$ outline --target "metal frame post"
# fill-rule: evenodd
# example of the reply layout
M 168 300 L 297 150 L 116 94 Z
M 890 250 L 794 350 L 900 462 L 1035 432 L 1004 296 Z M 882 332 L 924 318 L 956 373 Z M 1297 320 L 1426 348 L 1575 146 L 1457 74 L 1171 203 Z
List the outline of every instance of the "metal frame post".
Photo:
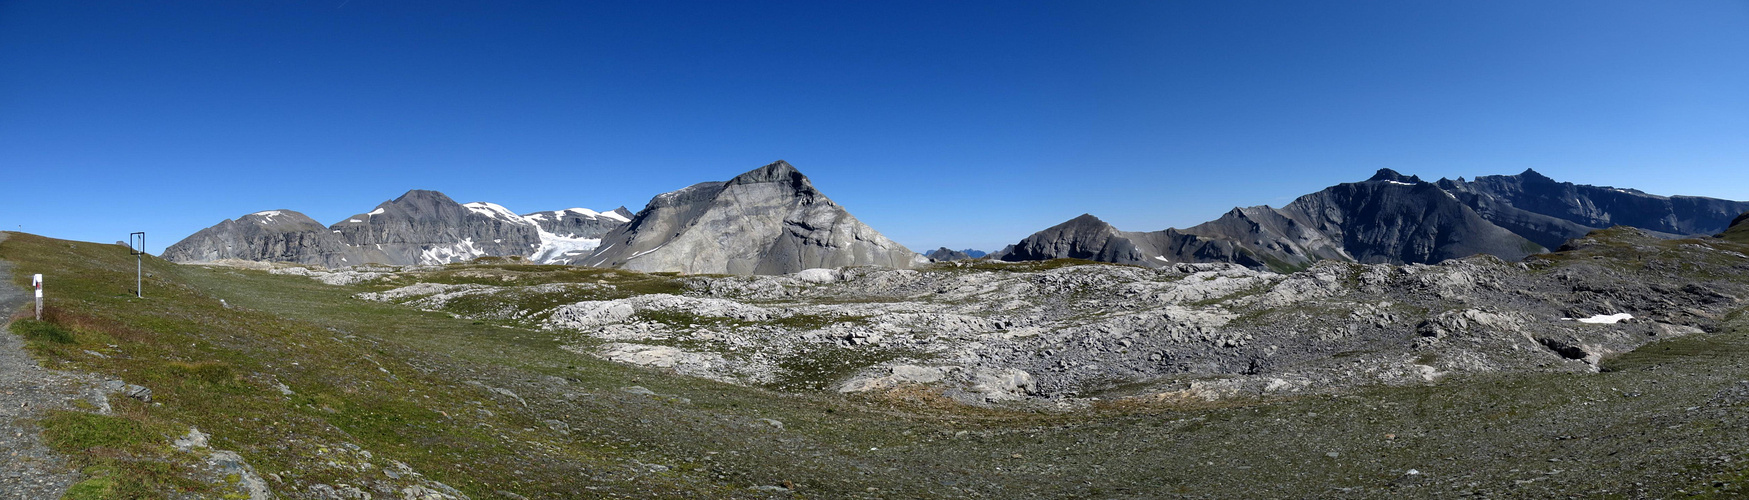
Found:
M 134 232 L 130 234 L 130 251 L 135 256 L 137 261 L 136 278 L 136 294 L 137 298 L 143 298 L 143 256 L 145 253 L 145 232 Z M 135 248 L 134 242 L 137 235 L 138 246 Z

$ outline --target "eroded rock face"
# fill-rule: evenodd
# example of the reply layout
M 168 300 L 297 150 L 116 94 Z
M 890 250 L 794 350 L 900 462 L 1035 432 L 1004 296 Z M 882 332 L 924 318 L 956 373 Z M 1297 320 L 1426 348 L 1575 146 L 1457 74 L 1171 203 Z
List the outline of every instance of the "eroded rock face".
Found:
M 395 199 L 379 205 L 372 211 L 352 216 L 329 227 L 349 245 L 381 252 L 385 260 L 376 263 L 393 265 L 438 264 L 469 260 L 483 256 L 525 256 L 540 248 L 542 240 L 536 226 L 497 205 L 483 203 L 463 205 L 436 191 L 413 190 Z
M 1616 226 L 1629 226 L 1669 235 L 1697 235 L 1717 233 L 1728 227 L 1734 217 L 1749 210 L 1749 202 L 1689 196 L 1658 196 L 1632 189 L 1585 185 L 1557 181 L 1530 169 L 1516 175 L 1481 176 L 1471 181 L 1441 179 L 1438 185 L 1473 207 L 1485 217 L 1549 248 L 1555 248 L 1569 239 L 1581 237 L 1589 231 Z
M 233 220 L 229 219 L 200 231 L 169 247 L 163 252 L 162 257 L 173 262 L 208 262 L 228 259 L 287 262 L 333 267 L 362 264 L 370 261 L 387 259 L 385 254 L 353 246 L 338 234 L 302 213 L 289 210 L 271 210 L 246 215 Z
M 743 174 L 725 182 L 707 182 L 657 196 L 625 226 L 604 237 L 601 248 L 581 262 L 586 265 L 652 272 L 678 272 L 690 274 L 787 274 L 807 269 L 852 266 L 910 267 L 928 261 L 862 223 L 813 187 L 808 179 L 788 163 L 780 161 Z

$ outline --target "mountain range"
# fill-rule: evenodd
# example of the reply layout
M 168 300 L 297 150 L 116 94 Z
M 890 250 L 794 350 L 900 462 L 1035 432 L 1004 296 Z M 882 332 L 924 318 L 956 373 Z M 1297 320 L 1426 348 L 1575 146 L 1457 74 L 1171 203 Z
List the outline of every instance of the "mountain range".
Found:
M 656 196 L 636 215 L 622 207 L 606 213 L 581 208 L 520 214 L 490 202 L 458 203 L 438 191 L 415 190 L 327 227 L 291 209 L 253 213 L 206 228 L 167 248 L 162 257 L 175 262 L 208 262 L 229 259 L 288 262 L 338 267 L 369 264 L 430 265 L 461 262 L 487 256 L 517 256 L 541 264 L 593 265 L 656 272 L 731 274 L 785 274 L 812 268 L 864 265 L 906 268 L 929 261 L 862 223 L 811 185 L 811 181 L 788 163 L 781 160 L 721 182 L 705 182 Z
M 1531 170 L 1518 174 L 1430 182 L 1386 168 L 1364 181 L 1339 184 L 1301 197 L 1281 208 L 1262 206 L 1235 208 L 1215 220 L 1187 228 L 1143 232 L 1123 231 L 1088 213 L 1041 231 L 986 257 L 974 250 L 938 249 L 923 257 L 865 225 L 818 190 L 797 168 L 781 160 L 723 181 L 703 182 L 656 196 L 636 214 L 622 207 L 606 213 L 580 208 L 520 214 L 490 202 L 459 203 L 436 191 L 415 190 L 327 227 L 299 212 L 281 209 L 253 213 L 209 227 L 169 247 L 162 256 L 176 262 L 204 262 L 228 259 L 289 262 L 335 267 L 369 264 L 427 265 L 466 261 L 483 256 L 516 256 L 538 263 L 620 268 L 651 272 L 730 274 L 786 274 L 806 269 L 851 266 L 913 267 L 922 263 L 984 257 L 1010 262 L 1070 258 L 1153 267 L 1184 263 L 1226 262 L 1281 271 L 1301 270 L 1320 260 L 1394 264 L 1432 263 L 1484 253 L 1512 261 L 1546 251 L 1595 230 L 1625 224 L 1659 237 L 1710 235 L 1724 231 L 1738 215 L 1749 212 L 1749 202 L 1686 196 L 1656 196 L 1636 190 L 1558 182 Z
M 256 212 L 206 228 L 167 248 L 161 257 L 177 262 L 207 262 L 228 259 L 287 262 L 335 267 L 370 264 L 425 265 L 464 261 L 483 256 L 524 256 L 542 264 L 566 264 L 595 248 L 603 235 L 630 220 L 630 212 L 623 207 L 605 213 L 579 208 L 519 215 L 499 205 L 485 202 L 459 203 L 438 191 L 412 190 L 371 210 L 325 227 L 305 214 L 285 209 Z
M 1652 195 L 1636 190 L 1558 182 L 1531 170 L 1518 174 L 1430 182 L 1383 168 L 1366 181 L 1340 184 L 1299 198 L 1280 209 L 1267 206 L 1236 208 L 1215 220 L 1188 228 L 1143 232 L 1122 231 L 1088 213 L 1032 235 L 992 255 L 996 260 L 1019 261 L 1070 258 L 1156 267 L 1183 262 L 1227 262 L 1282 271 L 1301 269 L 1324 259 L 1365 263 L 1431 263 L 1485 253 L 1511 261 L 1545 251 L 1594 230 L 1619 225 L 1641 228 L 1663 237 L 1710 235 L 1724 230 L 1737 215 L 1749 212 L 1749 203 L 1700 197 Z

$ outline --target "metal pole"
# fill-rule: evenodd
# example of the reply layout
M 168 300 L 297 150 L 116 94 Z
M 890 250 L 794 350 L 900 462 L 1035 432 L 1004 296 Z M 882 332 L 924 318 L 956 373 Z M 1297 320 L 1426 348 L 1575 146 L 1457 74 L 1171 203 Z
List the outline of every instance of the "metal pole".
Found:
M 145 254 L 145 232 L 135 232 L 130 234 L 130 242 L 129 240 L 130 251 L 137 257 L 136 278 L 136 296 L 143 299 L 143 257 Z M 135 235 L 138 237 L 138 249 L 134 248 Z
M 33 277 L 33 287 L 35 291 L 36 309 L 36 320 L 41 321 L 43 307 L 42 274 L 35 274 Z

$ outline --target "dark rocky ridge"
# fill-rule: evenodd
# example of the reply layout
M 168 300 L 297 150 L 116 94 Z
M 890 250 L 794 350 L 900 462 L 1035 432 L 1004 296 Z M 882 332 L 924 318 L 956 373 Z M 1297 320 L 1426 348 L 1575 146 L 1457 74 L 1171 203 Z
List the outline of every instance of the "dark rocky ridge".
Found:
M 1263 206 L 1234 209 L 1218 219 L 1194 227 L 1142 233 L 1121 231 L 1087 215 L 1036 233 L 996 255 L 1002 260 L 1019 261 L 1068 257 L 1156 267 L 1178 262 L 1227 262 L 1282 271 L 1304 268 L 1323 259 L 1369 263 L 1431 263 L 1483 253 L 1514 261 L 1558 246 L 1563 242 L 1612 225 L 1631 225 L 1659 237 L 1710 234 L 1723 230 L 1732 215 L 1749 211 L 1749 203 L 1698 197 L 1662 197 L 1631 190 L 1556 182 L 1531 170 L 1515 176 L 1484 176 L 1472 181 L 1442 179 L 1432 183 L 1383 168 L 1365 182 L 1340 184 L 1299 198 L 1281 209 Z
M 1442 179 L 1436 184 L 1473 208 L 1485 218 L 1551 249 L 1568 239 L 1580 237 L 1593 230 L 1622 225 L 1648 230 L 1660 235 L 1679 236 L 1713 234 L 1724 230 L 1735 216 L 1749 210 L 1749 202 L 1743 202 L 1691 196 L 1656 196 L 1636 190 L 1558 182 L 1532 170 L 1509 176 L 1481 176 L 1472 181 Z

